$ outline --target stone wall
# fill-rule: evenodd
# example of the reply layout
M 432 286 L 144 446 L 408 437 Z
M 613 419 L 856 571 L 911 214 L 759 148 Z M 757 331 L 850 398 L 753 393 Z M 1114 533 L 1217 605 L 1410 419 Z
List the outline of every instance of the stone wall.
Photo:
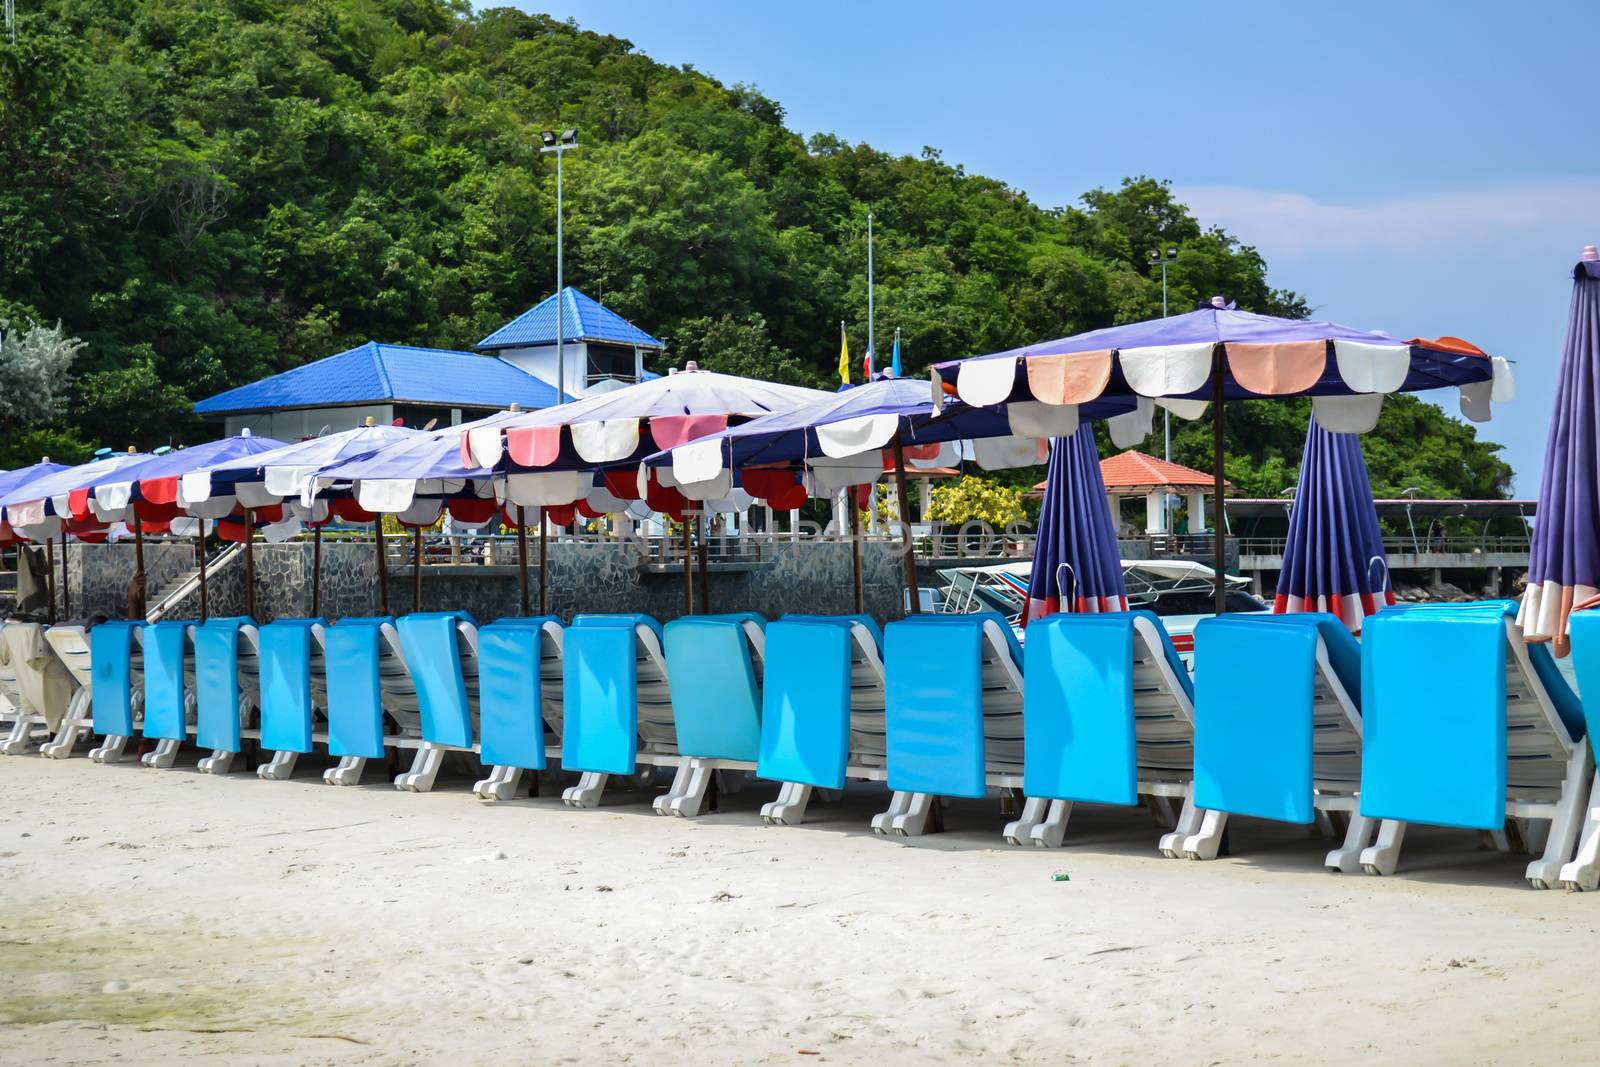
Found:
M 755 611 L 771 619 L 787 612 L 842 614 L 853 611 L 852 565 L 848 543 L 812 541 L 775 544 L 769 560 L 755 564 L 712 564 L 706 578 L 709 609 L 715 612 Z M 683 579 L 681 569 L 649 570 L 634 544 L 620 541 L 549 544 L 550 611 L 567 620 L 581 612 L 644 612 L 665 621 L 683 614 Z M 422 610 L 463 609 L 482 622 L 520 612 L 518 570 L 513 562 L 503 565 L 431 565 L 423 568 Z M 309 615 L 311 608 L 312 543 L 255 544 L 255 617 L 260 621 Z M 134 565 L 133 545 L 73 545 L 69 565 L 73 615 L 123 616 Z M 372 544 L 327 542 L 322 547 L 320 614 L 327 618 L 378 613 L 377 570 Z M 868 541 L 862 547 L 864 605 L 868 613 L 883 621 L 898 616 L 903 598 L 903 561 L 896 546 Z M 195 565 L 191 543 L 150 541 L 145 546 L 148 603 L 153 606 L 164 589 Z M 208 572 L 207 599 L 211 616 L 245 614 L 243 552 Z M 413 606 L 412 568 L 394 565 L 388 578 L 390 613 L 407 613 Z M 192 592 L 167 613 L 169 618 L 193 618 L 199 615 L 199 592 Z M 538 611 L 537 556 L 530 561 L 530 607 Z M 921 581 L 933 582 L 931 569 L 921 568 Z M 697 577 L 696 606 L 702 614 Z

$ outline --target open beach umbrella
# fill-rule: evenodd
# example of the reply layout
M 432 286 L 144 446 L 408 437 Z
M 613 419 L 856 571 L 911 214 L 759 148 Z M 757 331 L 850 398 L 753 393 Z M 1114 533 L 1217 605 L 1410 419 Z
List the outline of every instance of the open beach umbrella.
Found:
M 1574 286 L 1553 411 L 1549 426 L 1536 523 L 1532 538 L 1527 582 L 1517 618 L 1528 641 L 1551 640 L 1558 657 L 1569 652 L 1568 624 L 1571 611 L 1600 597 L 1600 252 L 1588 245 L 1573 272 Z
M 143 539 L 148 526 L 171 527 L 186 515 L 178 500 L 179 481 L 184 474 L 225 464 L 281 447 L 286 443 L 272 438 L 254 436 L 246 429 L 242 434 L 149 457 L 111 470 L 86 483 L 88 509 L 102 522 L 124 521 L 134 530 L 136 582 L 142 592 L 145 582 Z M 197 542 L 202 622 L 208 614 L 204 541 L 209 523 L 205 518 L 189 519 Z M 173 532 L 184 532 L 180 524 Z
M 1061 611 L 1097 613 L 1128 610 L 1128 601 L 1117 539 L 1103 478 L 1092 424 L 1085 422 L 1072 434 L 1058 438 L 1052 443 L 1023 623 Z
M 1132 399 L 1110 398 L 1080 407 L 1050 407 L 1028 402 L 996 408 L 973 408 L 955 400 L 936 410 L 923 383 L 885 378 L 838 391 L 810 404 L 760 418 L 669 448 L 646 458 L 645 467 L 660 469 L 656 476 L 691 500 L 716 500 L 735 492 L 793 507 L 808 496 L 829 497 L 846 488 L 873 484 L 885 473 L 884 450 L 890 449 L 904 527 L 909 529 L 905 465 L 928 467 L 951 466 L 960 460 L 959 441 L 970 441 L 976 463 L 987 470 L 1032 465 L 1042 461 L 1045 438 L 1075 433 L 1081 419 L 1102 418 L 1132 410 Z M 906 539 L 906 582 L 916 611 L 917 582 L 910 538 Z M 855 556 L 858 606 L 860 601 L 859 544 Z M 853 526 L 859 519 L 857 507 L 848 508 Z
M 1273 610 L 1278 613 L 1305 611 L 1327 612 L 1339 617 L 1352 632 L 1360 633 L 1364 618 L 1395 602 L 1386 557 L 1359 436 L 1325 430 L 1313 415 L 1310 420 Z
M 318 532 L 330 512 L 349 522 L 371 522 L 375 531 L 379 613 L 388 614 L 387 569 L 381 518 L 360 510 L 352 499 L 338 498 L 324 511 L 320 504 L 309 509 L 300 502 L 308 482 L 322 468 L 341 460 L 369 453 L 386 444 L 416 436 L 420 431 L 389 425 L 374 425 L 370 417 L 363 426 L 306 440 L 183 474 L 179 481 L 179 502 L 192 516 L 224 519 L 238 506 L 247 511 L 244 535 L 247 576 L 247 613 L 253 614 L 253 521 L 248 515 L 269 520 L 265 530 L 269 540 L 283 539 L 299 533 L 303 522 L 311 522 Z M 320 539 L 313 568 L 313 603 L 319 600 Z
M 1220 507 L 1224 492 L 1224 400 L 1310 396 L 1319 423 L 1331 432 L 1366 432 L 1376 424 L 1385 394 L 1457 387 L 1462 415 L 1477 422 L 1490 418 L 1490 402 L 1508 402 L 1515 393 L 1509 363 L 1457 338 L 1399 340 L 1383 332 L 1358 330 L 1325 321 L 1297 320 L 1240 312 L 1219 297 L 1192 313 L 1103 329 L 998 353 L 935 364 L 932 373 L 935 402 L 953 395 L 976 407 L 1030 400 L 1049 405 L 1073 405 L 1108 395 L 1135 396 L 1136 411 L 1110 420 L 1111 439 L 1120 447 L 1129 447 L 1152 432 L 1157 405 L 1185 419 L 1212 414 L 1214 491 Z M 1221 613 L 1225 599 L 1225 537 L 1220 528 L 1215 540 L 1216 608 Z
M 53 463 L 46 457 L 36 464 L 0 473 L 0 499 L 30 482 L 66 469 L 68 465 Z M 49 618 L 54 622 L 55 610 L 53 556 L 53 542 L 47 545 L 47 584 L 49 588 Z M 0 507 L 0 545 L 11 545 L 23 540 L 22 535 L 12 527 L 5 517 L 4 509 Z M 19 555 L 19 573 L 23 567 Z
M 512 505 L 545 508 L 575 506 L 595 489 L 594 472 L 637 465 L 648 455 L 748 419 L 789 409 L 830 396 L 821 391 L 700 370 L 692 360 L 680 371 L 557 406 L 519 415 L 503 425 L 469 430 L 461 434 L 462 466 L 496 468 L 505 501 Z M 685 520 L 685 611 L 692 611 L 689 541 L 692 524 Z
M 363 512 L 395 515 L 400 522 L 413 529 L 414 556 L 420 561 L 421 531 L 447 510 L 453 520 L 470 526 L 485 525 L 502 512 L 495 497 L 492 469 L 462 467 L 460 434 L 471 429 L 499 425 L 521 413 L 514 409 L 464 424 L 422 433 L 385 445 L 371 452 L 322 467 L 306 483 L 301 502 L 309 507 L 317 494 L 331 490 L 345 489 Z M 525 523 L 517 521 L 522 612 L 527 615 L 529 606 Z M 421 566 L 414 570 L 413 610 L 420 610 Z

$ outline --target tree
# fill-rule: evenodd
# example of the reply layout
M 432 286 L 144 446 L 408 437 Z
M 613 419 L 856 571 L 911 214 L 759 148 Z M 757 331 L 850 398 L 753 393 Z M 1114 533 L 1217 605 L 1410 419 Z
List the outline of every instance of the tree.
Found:
M 8 319 L 0 318 L 0 432 L 7 437 L 53 419 L 60 414 L 63 400 L 71 383 L 70 369 L 85 342 L 67 335 L 59 321 L 52 327 L 30 321 L 18 329 Z
M 966 474 L 954 482 L 936 486 L 931 492 L 929 519 L 957 526 L 976 519 L 1002 531 L 1009 524 L 1023 521 L 1026 515 L 1023 505 L 1023 490 L 1019 487 L 1008 487 L 990 478 Z

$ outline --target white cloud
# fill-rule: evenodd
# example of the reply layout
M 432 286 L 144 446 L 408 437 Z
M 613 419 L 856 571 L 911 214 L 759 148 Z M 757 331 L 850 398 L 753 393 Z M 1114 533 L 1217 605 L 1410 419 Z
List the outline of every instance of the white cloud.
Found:
M 1401 250 L 1426 253 L 1430 248 L 1454 247 L 1546 227 L 1570 227 L 1580 222 L 1600 231 L 1600 181 L 1574 179 L 1534 181 L 1394 196 L 1353 203 L 1323 202 L 1301 193 L 1263 190 L 1234 186 L 1192 186 L 1176 188 L 1174 193 L 1205 225 L 1217 224 L 1263 250 L 1293 257 L 1318 252 Z

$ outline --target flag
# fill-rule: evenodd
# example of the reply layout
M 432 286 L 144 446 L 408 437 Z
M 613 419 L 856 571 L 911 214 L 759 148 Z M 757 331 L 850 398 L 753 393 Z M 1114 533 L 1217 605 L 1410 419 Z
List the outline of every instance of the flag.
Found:
M 841 345 L 838 369 L 842 384 L 848 385 L 850 381 L 850 360 L 848 348 L 848 344 L 843 322 L 841 320 Z
M 895 377 L 900 377 L 902 372 L 901 367 L 900 338 L 900 333 L 897 328 L 893 344 L 892 355 L 892 370 Z
M 874 371 L 872 350 L 869 347 L 863 360 L 863 373 L 866 380 L 871 381 Z

